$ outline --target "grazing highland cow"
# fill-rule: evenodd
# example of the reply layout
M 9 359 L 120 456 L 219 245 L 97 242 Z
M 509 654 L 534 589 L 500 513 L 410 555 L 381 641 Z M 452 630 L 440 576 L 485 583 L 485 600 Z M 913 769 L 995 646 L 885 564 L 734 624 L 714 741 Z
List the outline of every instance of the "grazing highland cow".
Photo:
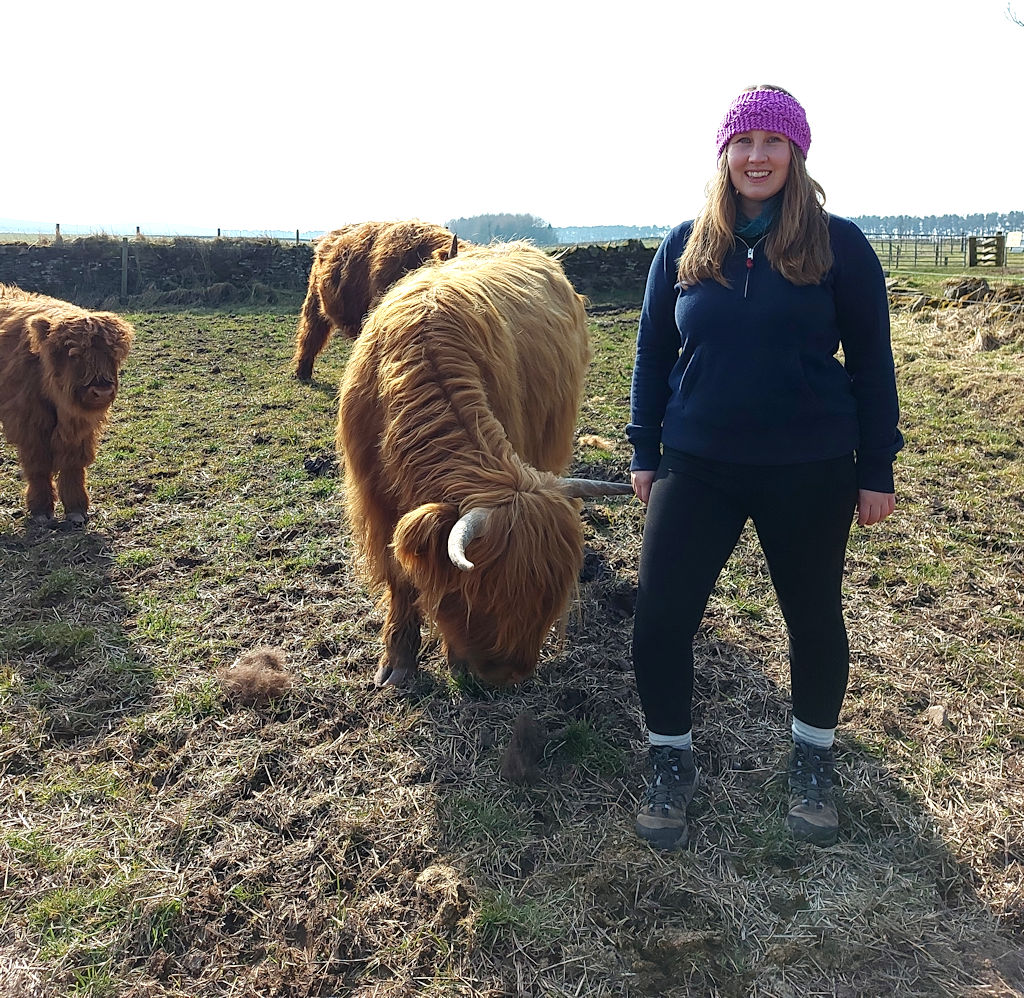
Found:
M 311 378 L 315 359 L 325 347 L 334 327 L 353 340 L 358 336 L 365 316 L 381 296 L 403 275 L 428 263 L 442 261 L 457 253 L 457 238 L 445 228 L 417 221 L 367 222 L 349 225 L 326 234 L 317 241 L 305 299 L 299 321 L 293 363 L 295 375 L 303 381 Z
M 16 447 L 27 486 L 27 508 L 33 519 L 44 523 L 52 517 L 58 491 L 66 518 L 73 523 L 85 523 L 89 503 L 85 470 L 95 459 L 98 443 L 119 384 L 119 371 L 129 351 L 134 332 L 129 324 L 113 313 L 88 311 L 66 302 L 0 284 L 0 423 L 9 442 Z
M 337 441 L 345 462 L 347 514 L 370 581 L 389 596 L 382 637 L 384 649 L 376 678 L 378 685 L 407 685 L 416 675 L 422 616 L 437 623 L 452 670 L 469 670 L 493 685 L 522 681 L 534 671 L 545 634 L 565 609 L 581 567 L 583 542 L 578 498 L 588 495 L 631 494 L 630 485 L 559 478 L 572 453 L 574 429 L 590 354 L 584 307 L 556 261 L 525 242 L 472 249 L 445 263 L 413 271 L 392 288 L 368 317 L 349 360 L 341 387 Z

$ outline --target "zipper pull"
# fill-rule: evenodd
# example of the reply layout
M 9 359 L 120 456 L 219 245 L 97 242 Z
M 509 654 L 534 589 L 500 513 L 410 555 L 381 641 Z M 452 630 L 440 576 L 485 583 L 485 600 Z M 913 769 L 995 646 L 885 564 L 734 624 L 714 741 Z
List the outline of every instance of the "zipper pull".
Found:
M 750 271 L 753 269 L 754 263 L 753 259 L 754 253 L 754 247 L 748 247 L 746 263 L 746 267 L 747 271 L 744 288 L 744 297 L 746 300 L 748 291 Z

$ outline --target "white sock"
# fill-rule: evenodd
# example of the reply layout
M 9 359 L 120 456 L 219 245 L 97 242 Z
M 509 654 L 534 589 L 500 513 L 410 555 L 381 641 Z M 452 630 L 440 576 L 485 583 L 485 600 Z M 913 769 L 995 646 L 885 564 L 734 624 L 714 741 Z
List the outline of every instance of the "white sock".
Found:
M 831 748 L 834 742 L 835 728 L 820 728 L 809 725 L 801 721 L 794 716 L 791 728 L 794 740 L 806 743 L 819 748 Z
M 650 746 L 667 746 L 678 749 L 692 749 L 692 730 L 680 735 L 664 735 L 649 731 L 648 737 Z

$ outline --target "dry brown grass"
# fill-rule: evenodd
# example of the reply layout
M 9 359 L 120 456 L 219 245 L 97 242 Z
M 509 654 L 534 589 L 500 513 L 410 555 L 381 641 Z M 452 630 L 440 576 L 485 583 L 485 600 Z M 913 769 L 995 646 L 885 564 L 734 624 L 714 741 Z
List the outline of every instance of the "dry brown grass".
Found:
M 494 691 L 451 679 L 430 647 L 418 685 L 405 697 L 371 687 L 380 617 L 351 571 L 331 453 L 335 386 L 343 354 L 324 355 L 323 383 L 301 387 L 286 375 L 295 313 L 143 314 L 119 409 L 92 477 L 97 516 L 85 532 L 30 532 L 19 514 L 17 464 L 0 449 L 0 988 L 2 996 L 518 996 L 999 996 L 1024 994 L 1024 591 L 1021 342 L 993 326 L 998 348 L 977 352 L 965 309 L 956 318 L 922 313 L 895 322 L 907 448 L 898 465 L 898 515 L 853 537 L 846 590 L 855 666 L 839 745 L 843 783 L 841 843 L 829 851 L 792 843 L 781 831 L 788 704 L 782 625 L 755 542 L 747 534 L 722 577 L 699 640 L 695 727 L 705 784 L 694 805 L 695 846 L 682 854 L 657 854 L 634 838 L 631 822 L 643 776 L 643 737 L 627 652 L 642 513 L 632 502 L 591 503 L 584 514 L 587 548 L 579 600 L 562 643 L 549 641 L 537 676 L 518 690 Z M 595 327 L 598 349 L 580 423 L 579 473 L 623 474 L 628 456 L 622 438 L 635 312 L 605 311 Z M 248 650 L 279 649 L 292 685 L 247 707 L 226 694 L 216 675 Z M 515 744 L 530 778 L 502 771 Z

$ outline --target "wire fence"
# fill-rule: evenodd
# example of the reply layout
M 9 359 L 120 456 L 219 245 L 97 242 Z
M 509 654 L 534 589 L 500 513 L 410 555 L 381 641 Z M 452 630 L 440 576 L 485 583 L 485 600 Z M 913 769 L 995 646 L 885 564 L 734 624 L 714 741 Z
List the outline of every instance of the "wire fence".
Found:
M 886 271 L 915 270 L 928 271 L 985 269 L 1013 275 L 1024 274 L 1024 241 L 1020 232 L 982 236 L 966 233 L 938 235 L 920 235 L 865 232 L 883 267 Z M 101 233 L 113 238 L 129 240 L 142 239 L 154 242 L 169 242 L 185 239 L 203 242 L 221 239 L 263 241 L 270 240 L 291 244 L 311 243 L 323 233 L 318 232 L 293 230 L 287 232 L 276 230 L 261 232 L 233 230 L 219 230 L 193 234 L 177 233 L 150 233 L 137 229 L 134 235 Z M 0 243 L 19 242 L 46 244 L 94 236 L 99 233 L 62 232 L 59 225 L 53 233 L 0 233 Z M 645 246 L 655 247 L 660 240 L 643 240 Z
M 997 269 L 1004 272 L 1024 272 L 1024 250 L 1019 233 L 980 236 L 964 233 L 957 235 L 905 235 L 867 232 L 866 236 L 886 270 L 900 270 Z

